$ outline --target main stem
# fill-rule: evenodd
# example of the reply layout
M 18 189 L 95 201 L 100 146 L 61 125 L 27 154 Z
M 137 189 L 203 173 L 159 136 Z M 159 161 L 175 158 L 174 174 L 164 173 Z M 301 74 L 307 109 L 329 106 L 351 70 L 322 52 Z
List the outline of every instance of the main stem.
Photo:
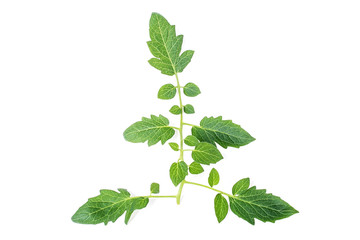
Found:
M 177 73 L 175 73 L 175 75 L 177 83 L 177 87 L 179 99 L 179 106 L 181 110 L 180 117 L 180 126 L 179 130 L 180 138 L 180 156 L 178 162 L 184 160 L 183 157 L 183 124 L 184 126 L 183 119 L 183 107 L 181 95 L 181 88 L 179 80 Z
M 183 130 L 183 124 L 184 126 L 183 119 L 183 107 L 181 95 L 181 88 L 179 80 L 177 73 L 175 73 L 175 75 L 177 83 L 177 87 L 179 99 L 179 106 L 181 110 L 180 117 L 180 125 L 179 129 L 180 141 L 180 147 L 179 152 L 180 150 L 180 155 L 178 161 L 184 161 L 184 157 L 183 155 L 184 151 L 184 147 Z M 176 201 L 179 206 L 180 203 L 180 199 L 184 183 L 185 183 L 185 180 L 183 180 L 180 184 L 178 192 L 176 196 Z

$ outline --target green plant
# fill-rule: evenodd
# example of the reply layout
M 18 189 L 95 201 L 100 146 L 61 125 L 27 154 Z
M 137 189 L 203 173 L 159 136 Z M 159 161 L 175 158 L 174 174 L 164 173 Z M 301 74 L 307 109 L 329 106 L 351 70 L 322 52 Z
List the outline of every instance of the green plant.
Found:
M 161 115 L 157 116 L 153 115 L 149 118 L 143 118 L 125 130 L 124 137 L 128 142 L 141 143 L 147 142 L 150 147 L 160 141 L 164 144 L 174 136 L 175 130 L 179 132 L 180 139 L 179 143 L 172 142 L 168 143 L 173 150 L 179 152 L 179 159 L 170 165 L 170 179 L 175 186 L 179 186 L 177 195 L 159 195 L 159 184 L 153 182 L 150 187 L 150 195 L 144 196 L 131 196 L 127 189 L 109 190 L 100 190 L 100 195 L 89 199 L 73 216 L 72 220 L 77 223 L 88 224 L 108 223 L 110 221 L 115 222 L 124 212 L 126 225 L 135 210 L 145 208 L 151 198 L 175 198 L 177 203 L 180 204 L 180 198 L 184 184 L 190 184 L 209 189 L 217 193 L 214 200 L 215 215 L 219 223 L 226 217 L 229 207 L 234 214 L 253 225 L 255 217 L 264 222 L 273 222 L 290 216 L 298 212 L 281 198 L 268 193 L 264 190 L 256 189 L 255 185 L 251 188 L 249 178 L 241 179 L 233 185 L 231 194 L 212 187 L 218 184 L 220 179 L 218 171 L 214 168 L 210 171 L 208 180 L 209 186 L 198 183 L 187 181 L 188 171 L 192 174 L 200 174 L 204 172 L 203 165 L 215 164 L 224 158 L 217 147 L 225 148 L 232 147 L 237 148 L 246 145 L 255 140 L 248 132 L 230 120 L 224 120 L 220 117 L 204 117 L 201 121 L 199 126 L 184 122 L 184 114 L 191 114 L 195 112 L 193 106 L 189 104 L 183 105 L 182 92 L 189 97 L 194 97 L 201 93 L 198 86 L 191 82 L 181 87 L 178 76 L 191 61 L 194 51 L 189 50 L 185 51 L 180 55 L 183 37 L 175 34 L 175 26 L 169 24 L 167 20 L 159 14 L 153 13 L 150 20 L 150 35 L 151 41 L 147 42 L 149 49 L 155 58 L 149 59 L 150 64 L 162 73 L 176 78 L 176 87 L 172 84 L 166 84 L 159 89 L 158 98 L 163 99 L 171 99 L 178 95 L 179 105 L 171 106 L 170 113 L 180 116 L 180 127 L 169 126 L 169 120 Z M 184 160 L 184 151 L 190 151 L 193 161 L 189 166 Z M 191 135 L 184 137 L 182 129 L 186 126 L 191 127 Z M 192 148 L 184 149 L 184 144 Z

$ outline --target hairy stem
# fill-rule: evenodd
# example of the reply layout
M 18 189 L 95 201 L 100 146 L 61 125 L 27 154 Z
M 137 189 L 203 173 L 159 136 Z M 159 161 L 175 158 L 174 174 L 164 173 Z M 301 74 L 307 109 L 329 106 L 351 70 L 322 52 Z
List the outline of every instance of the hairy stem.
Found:
M 190 184 L 199 186 L 210 189 L 217 192 L 230 197 L 234 197 L 233 195 L 229 194 L 214 188 L 201 184 L 197 183 L 191 182 L 184 180 L 183 182 L 187 184 Z

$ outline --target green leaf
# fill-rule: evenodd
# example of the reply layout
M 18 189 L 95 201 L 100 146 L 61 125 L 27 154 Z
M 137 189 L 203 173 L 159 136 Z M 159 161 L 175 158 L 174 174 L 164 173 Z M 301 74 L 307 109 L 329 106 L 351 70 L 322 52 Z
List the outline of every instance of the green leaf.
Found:
M 187 103 L 184 107 L 184 112 L 188 114 L 192 114 L 195 113 L 194 107 L 192 105 L 188 104 Z
M 124 131 L 124 137 L 127 141 L 135 143 L 142 143 L 148 140 L 148 146 L 154 145 L 160 141 L 163 144 L 168 140 L 175 134 L 175 130 L 171 127 L 169 127 L 169 120 L 161 115 L 158 117 L 151 114 L 151 118 L 147 118 L 143 117 L 142 120 L 133 124 Z
M 125 216 L 125 224 L 128 224 L 128 222 L 133 212 L 138 209 L 142 209 L 146 207 L 149 201 L 150 200 L 146 197 L 137 197 L 139 198 L 130 199 L 132 200 L 127 202 L 128 208 L 128 209 Z
M 169 24 L 169 23 L 164 17 L 157 13 L 152 13 L 150 21 L 150 39 L 152 40 L 147 42 L 149 48 L 151 52 L 155 58 L 149 60 L 150 65 L 161 71 L 161 73 L 171 76 L 178 72 L 182 72 L 189 63 L 195 51 L 190 51 L 190 50 L 183 52 L 180 57 L 180 54 L 183 40 L 183 36 L 181 35 L 176 36 L 175 26 Z
M 249 187 L 250 183 L 250 179 L 249 178 L 245 178 L 238 181 L 238 182 L 233 185 L 232 192 L 233 195 L 238 195 L 242 192 L 246 191 Z
M 244 191 L 240 192 L 238 196 L 229 197 L 230 203 L 230 208 L 233 213 L 253 225 L 255 224 L 255 218 L 256 218 L 264 222 L 274 222 L 281 219 L 286 218 L 299 212 L 296 210 L 286 202 L 279 197 L 273 195 L 265 192 L 267 190 L 259 190 L 254 186 Z
M 157 183 L 152 183 L 150 187 L 150 192 L 156 194 L 160 192 L 159 189 L 159 184 Z
M 205 117 L 200 121 L 200 126 L 196 126 L 192 127 L 192 134 L 196 137 L 202 142 L 207 142 L 215 145 L 215 142 L 224 148 L 231 147 L 240 148 L 238 147 L 243 146 L 255 140 L 252 136 L 238 125 L 233 123 L 231 120 L 222 120 L 222 116 L 216 118 L 212 117 L 208 118 L 209 117 Z
M 197 144 L 195 148 L 192 152 L 192 157 L 196 163 L 197 162 L 203 164 L 208 165 L 212 163 L 216 163 L 222 159 L 223 159 L 223 157 L 217 148 L 213 145 L 209 143 L 205 142 L 199 142 L 201 143 Z
M 100 190 L 100 195 L 89 199 L 84 205 L 82 205 L 72 217 L 72 221 L 77 223 L 86 224 L 96 224 L 103 223 L 106 225 L 109 221 L 114 222 L 126 211 L 125 223 L 127 223 L 131 215 L 134 210 L 143 208 L 147 206 L 149 199 L 146 197 L 130 197 L 130 193 L 125 189 L 118 189 L 118 192 L 111 190 Z
M 194 97 L 200 94 L 201 93 L 199 88 L 196 84 L 192 83 L 188 83 L 184 86 L 183 90 L 184 94 L 189 97 Z
M 177 115 L 181 114 L 181 110 L 182 111 L 180 107 L 176 105 L 175 105 L 173 106 L 172 106 L 170 110 L 169 110 L 172 114 Z
M 189 167 L 189 172 L 192 174 L 199 174 L 203 172 L 204 172 L 204 170 L 202 166 L 200 166 L 202 165 L 196 162 L 194 162 L 190 164 Z
M 174 85 L 170 84 L 165 84 L 159 89 L 158 96 L 159 99 L 163 99 L 166 100 L 174 98 L 174 97 L 176 94 L 176 87 Z
M 194 53 L 194 51 L 190 50 L 186 50 L 188 51 L 184 51 L 179 58 L 177 64 L 176 63 L 176 68 L 177 72 L 182 72 L 184 69 L 190 62 Z
M 196 146 L 199 142 L 199 141 L 195 136 L 189 135 L 184 139 L 184 143 L 189 146 Z
M 188 168 L 187 164 L 183 161 L 179 161 L 181 162 L 175 162 L 171 165 L 170 170 L 170 177 L 174 185 L 176 186 L 182 181 L 183 181 L 188 174 Z
M 227 201 L 219 192 L 214 199 L 214 204 L 215 214 L 219 223 L 224 220 L 227 215 L 229 206 Z
M 209 185 L 212 187 L 218 184 L 219 183 L 220 177 L 218 171 L 214 168 L 213 167 L 209 174 L 208 181 Z
M 170 145 L 170 147 L 175 151 L 179 151 L 179 145 L 176 143 L 172 142 L 168 144 Z

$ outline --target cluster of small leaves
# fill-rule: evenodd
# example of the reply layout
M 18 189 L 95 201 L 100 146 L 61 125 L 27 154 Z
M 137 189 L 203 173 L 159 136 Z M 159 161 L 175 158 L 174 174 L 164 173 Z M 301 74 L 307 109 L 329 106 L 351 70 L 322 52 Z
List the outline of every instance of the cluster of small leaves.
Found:
M 174 186 L 186 183 L 202 186 L 217 192 L 214 201 L 215 214 L 219 223 L 225 219 L 230 208 L 233 213 L 251 224 L 255 223 L 255 218 L 265 222 L 271 222 L 291 216 L 298 212 L 281 198 L 268 193 L 264 190 L 258 190 L 255 186 L 251 187 L 249 178 L 242 179 L 235 183 L 230 194 L 221 191 L 214 188 L 220 181 L 220 173 L 213 167 L 208 176 L 208 186 L 196 183 L 186 182 L 185 178 L 190 174 L 199 174 L 204 173 L 204 167 L 219 162 L 223 157 L 218 147 L 226 148 L 231 147 L 238 148 L 246 145 L 255 140 L 252 136 L 239 125 L 219 117 L 204 117 L 198 125 L 186 124 L 192 126 L 190 135 L 180 140 L 180 145 L 175 142 L 169 142 L 170 149 L 180 153 L 180 158 L 171 164 L 169 171 L 170 178 Z M 197 85 L 191 82 L 180 87 L 177 74 L 181 72 L 191 61 L 194 51 L 188 50 L 181 53 L 183 35 L 176 35 L 175 26 L 171 25 L 164 17 L 157 13 L 153 13 L 150 20 L 150 37 L 151 41 L 147 42 L 149 48 L 154 57 L 149 60 L 150 65 L 159 70 L 164 74 L 171 76 L 176 75 L 177 86 L 170 83 L 161 86 L 157 95 L 159 99 L 168 100 L 172 99 L 179 93 L 180 105 L 173 105 L 169 111 L 175 115 L 181 115 L 180 128 L 169 126 L 169 120 L 162 115 L 156 116 L 151 114 L 150 118 L 143 117 L 141 121 L 136 122 L 124 131 L 124 137 L 127 141 L 135 143 L 143 143 L 147 141 L 148 147 L 159 143 L 164 144 L 174 136 L 175 130 L 179 130 L 182 138 L 183 114 L 194 114 L 196 109 L 190 104 L 182 105 L 181 96 L 181 88 L 184 95 L 188 97 L 197 97 L 201 92 Z M 124 189 L 118 189 L 118 192 L 110 190 L 101 190 L 100 195 L 89 199 L 71 218 L 75 223 L 92 224 L 115 222 L 124 212 L 126 225 L 135 210 L 145 208 L 153 194 L 160 193 L 160 187 L 158 183 L 152 183 L 150 187 L 150 196 L 131 197 L 129 192 Z M 186 151 L 191 151 L 192 162 L 188 165 L 183 158 L 183 143 L 191 148 Z M 179 190 L 181 194 L 182 185 Z

